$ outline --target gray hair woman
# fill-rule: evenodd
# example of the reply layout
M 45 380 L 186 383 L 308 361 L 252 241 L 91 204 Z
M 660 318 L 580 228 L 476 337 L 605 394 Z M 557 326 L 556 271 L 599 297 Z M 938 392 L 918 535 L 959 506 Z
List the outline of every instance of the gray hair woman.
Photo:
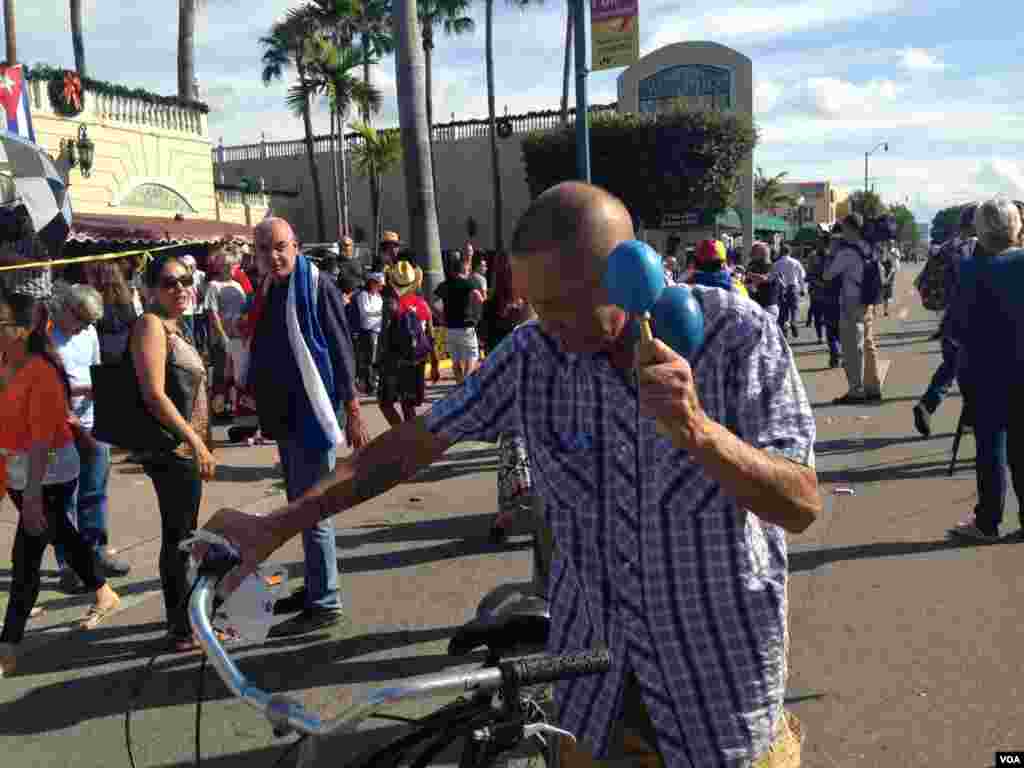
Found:
M 975 215 L 975 226 L 980 243 L 985 253 L 995 255 L 1021 244 L 1022 222 L 1021 213 L 1018 207 L 1013 201 L 1000 196 L 983 203 L 978 209 Z
M 130 566 L 114 558 L 109 548 L 107 489 L 111 462 L 110 446 L 91 439 L 94 422 L 94 406 L 90 366 L 100 364 L 102 358 L 100 340 L 95 324 L 104 317 L 104 301 L 102 295 L 91 285 L 56 283 L 53 289 L 52 305 L 54 320 L 51 339 L 69 378 L 72 412 L 80 427 L 78 444 L 81 466 L 77 492 L 68 514 L 93 552 L 98 567 L 105 576 L 123 576 L 129 572 Z M 64 548 L 59 543 L 54 545 L 56 558 L 61 573 L 60 586 L 66 593 L 77 593 L 84 587 L 72 568 L 66 567 Z

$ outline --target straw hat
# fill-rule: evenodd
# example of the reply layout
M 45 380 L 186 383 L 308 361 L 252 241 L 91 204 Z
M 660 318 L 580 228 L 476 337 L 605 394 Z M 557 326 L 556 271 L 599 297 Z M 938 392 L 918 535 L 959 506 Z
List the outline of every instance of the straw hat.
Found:
M 388 273 L 388 278 L 391 285 L 399 296 L 403 296 L 410 292 L 415 290 L 422 281 L 422 270 L 418 267 L 413 266 L 409 261 L 401 260 L 392 266 Z

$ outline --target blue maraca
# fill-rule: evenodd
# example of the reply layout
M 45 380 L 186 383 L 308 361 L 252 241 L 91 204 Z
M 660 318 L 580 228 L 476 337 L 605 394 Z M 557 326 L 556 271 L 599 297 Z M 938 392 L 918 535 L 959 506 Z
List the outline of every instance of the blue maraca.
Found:
M 654 338 L 650 323 L 652 314 L 658 329 L 660 338 L 681 356 L 690 359 L 703 343 L 704 319 L 700 306 L 687 286 L 667 286 L 661 256 L 643 241 L 631 240 L 622 242 L 611 251 L 606 269 L 604 284 L 613 303 L 640 317 L 641 342 L 650 342 Z

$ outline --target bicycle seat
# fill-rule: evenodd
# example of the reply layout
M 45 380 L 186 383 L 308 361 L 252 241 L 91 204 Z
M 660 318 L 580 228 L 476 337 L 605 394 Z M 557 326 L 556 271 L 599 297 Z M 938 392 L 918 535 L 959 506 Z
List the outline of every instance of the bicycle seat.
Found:
M 526 598 L 499 614 L 480 616 L 461 626 L 450 641 L 448 651 L 450 656 L 465 656 L 482 647 L 486 647 L 491 655 L 501 657 L 536 652 L 545 648 L 550 628 L 550 614 L 545 601 L 535 597 Z

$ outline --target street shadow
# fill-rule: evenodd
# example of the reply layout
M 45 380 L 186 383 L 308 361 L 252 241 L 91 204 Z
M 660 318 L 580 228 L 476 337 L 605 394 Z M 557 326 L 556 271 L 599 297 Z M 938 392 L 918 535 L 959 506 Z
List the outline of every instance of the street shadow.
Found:
M 329 639 L 299 647 L 292 642 L 271 641 L 261 646 L 233 653 L 241 671 L 255 687 L 275 692 L 301 691 L 311 688 L 385 682 L 483 662 L 483 653 L 457 658 L 438 653 L 391 659 L 357 660 L 357 656 L 450 638 L 457 627 L 378 632 L 339 640 Z M 105 673 L 82 676 L 70 687 L 65 680 L 33 688 L 11 703 L 8 716 L 0 719 L 0 734 L 27 735 L 58 731 L 87 721 L 123 714 L 129 706 L 135 711 L 161 708 L 195 702 L 198 686 L 199 653 L 158 659 L 147 675 L 145 660 L 159 643 L 133 644 L 140 663 Z M 19 676 L 51 673 L 57 663 L 69 664 L 74 657 L 77 669 L 106 663 L 117 649 L 106 648 L 90 632 L 91 643 L 77 637 L 64 644 L 60 661 L 51 653 L 28 654 L 19 660 Z M 204 701 L 231 699 L 231 693 L 210 668 L 204 686 Z
M 908 443 L 917 443 L 931 440 L 954 437 L 952 433 L 934 434 L 929 438 L 925 438 L 916 434 L 903 436 L 884 437 L 860 439 L 854 438 L 843 438 L 831 440 L 820 441 L 815 444 L 815 454 L 820 456 L 834 454 L 863 452 L 883 449 L 890 446 Z
M 803 374 L 810 373 L 815 373 L 824 372 L 832 370 L 841 370 L 838 368 L 833 368 L 830 366 L 825 366 L 817 368 L 801 368 L 799 372 Z
M 949 458 L 938 461 L 923 462 L 912 464 L 899 464 L 877 465 L 860 469 L 852 468 L 818 471 L 819 483 L 840 483 L 846 486 L 886 481 L 909 480 L 948 476 Z M 974 466 L 974 461 L 960 458 L 957 463 L 957 469 L 963 469 Z
M 124 583 L 123 579 L 128 577 L 107 577 L 112 587 L 122 597 L 158 590 L 162 588 L 159 579 L 153 579 Z M 76 595 L 66 595 L 62 597 L 50 600 L 37 600 L 36 606 L 45 607 L 49 612 L 77 606 L 87 606 L 92 604 L 93 598 L 91 594 L 87 592 Z M 0 569 L 0 591 L 8 591 L 11 585 L 11 571 L 7 569 Z M 59 591 L 57 587 L 59 576 L 54 576 L 54 584 L 49 584 L 44 581 L 41 585 L 41 591 Z
M 862 559 L 918 555 L 947 550 L 973 548 L 979 544 L 965 540 L 944 539 L 924 542 L 882 542 L 825 549 L 790 551 L 788 556 L 790 573 L 811 571 L 830 563 Z M 1010 541 L 1002 541 L 997 544 L 984 546 L 1010 545 L 1018 542 Z
M 919 402 L 921 398 L 920 395 L 896 397 L 883 396 L 883 400 L 853 404 L 839 404 L 829 401 L 816 402 L 811 404 L 812 409 L 846 408 L 869 409 L 881 407 L 889 404 L 905 402 Z M 952 392 L 946 399 L 960 396 Z
M 256 483 L 268 480 L 276 480 L 281 479 L 281 471 L 275 466 L 248 466 L 218 465 L 216 470 L 215 481 L 245 483 Z
M 495 446 L 494 448 L 471 450 L 447 455 L 423 470 L 405 483 L 414 484 L 432 483 L 467 475 L 497 471 L 499 467 L 499 449 Z

